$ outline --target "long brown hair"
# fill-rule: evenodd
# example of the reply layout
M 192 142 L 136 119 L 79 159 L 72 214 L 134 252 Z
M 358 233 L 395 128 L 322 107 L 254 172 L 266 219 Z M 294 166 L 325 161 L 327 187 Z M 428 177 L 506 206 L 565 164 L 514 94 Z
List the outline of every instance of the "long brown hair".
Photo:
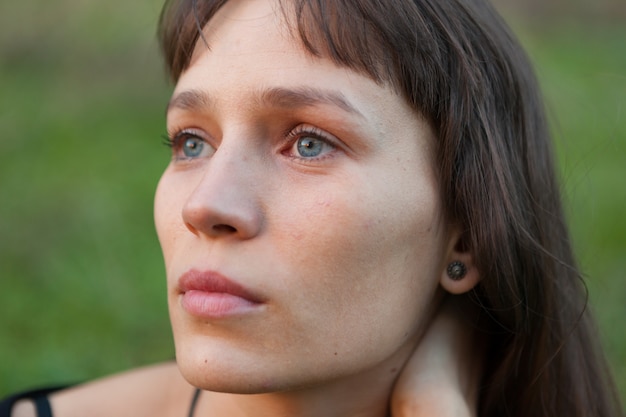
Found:
M 489 343 L 479 405 L 479 416 L 616 416 L 622 413 L 586 304 L 586 290 L 574 260 L 555 173 L 550 139 L 539 89 L 527 57 L 500 17 L 485 0 L 294 0 L 286 3 L 287 17 L 312 55 L 329 57 L 339 66 L 349 67 L 399 91 L 414 108 L 428 118 L 438 135 L 437 165 L 446 218 L 464 227 L 463 244 L 472 254 L 483 279 L 469 296 L 480 306 Z M 169 73 L 175 82 L 187 67 L 204 25 L 227 0 L 169 0 L 163 9 L 158 33 Z

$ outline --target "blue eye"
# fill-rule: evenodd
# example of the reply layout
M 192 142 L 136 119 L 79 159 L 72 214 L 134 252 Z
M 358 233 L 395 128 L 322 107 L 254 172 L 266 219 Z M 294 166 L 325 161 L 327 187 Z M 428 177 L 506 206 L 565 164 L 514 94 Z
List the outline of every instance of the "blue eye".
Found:
M 199 157 L 202 153 L 205 144 L 203 140 L 199 138 L 195 137 L 188 137 L 182 142 L 181 147 L 182 152 L 186 158 L 192 158 Z
M 166 144 L 172 148 L 172 154 L 174 159 L 177 160 L 198 159 L 199 158 L 210 157 L 215 151 L 211 144 L 204 139 L 204 134 L 198 131 L 198 133 L 194 130 L 184 130 L 166 138 Z
M 291 144 L 288 154 L 293 157 L 311 162 L 321 159 L 330 154 L 338 148 L 334 144 L 338 141 L 333 136 L 322 130 L 313 126 L 307 125 L 300 125 L 289 132 L 287 136 Z
M 297 140 L 296 145 L 298 155 L 304 158 L 313 158 L 321 155 L 322 153 L 328 145 L 326 142 L 320 139 L 312 137 L 303 137 Z

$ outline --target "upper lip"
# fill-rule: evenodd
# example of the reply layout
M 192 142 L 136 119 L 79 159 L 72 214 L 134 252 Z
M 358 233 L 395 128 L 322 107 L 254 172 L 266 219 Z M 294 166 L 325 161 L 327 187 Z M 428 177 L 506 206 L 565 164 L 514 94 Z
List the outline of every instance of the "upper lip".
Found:
M 236 282 L 230 280 L 219 273 L 214 271 L 201 271 L 194 269 L 190 269 L 179 278 L 178 287 L 180 292 L 184 293 L 188 291 L 194 290 L 212 293 L 224 293 L 233 295 L 255 303 L 263 303 L 262 298 L 252 292 Z

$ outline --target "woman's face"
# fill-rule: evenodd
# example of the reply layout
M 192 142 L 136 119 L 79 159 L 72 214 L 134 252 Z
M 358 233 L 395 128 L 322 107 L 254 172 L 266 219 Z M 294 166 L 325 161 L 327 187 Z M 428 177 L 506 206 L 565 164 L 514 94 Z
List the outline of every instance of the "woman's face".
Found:
M 190 65 L 178 82 L 167 113 L 168 130 L 172 139 L 174 158 L 163 175 L 156 194 L 155 211 L 157 229 L 166 264 L 169 306 L 179 364 L 188 381 L 207 389 L 237 392 L 262 392 L 300 388 L 343 378 L 397 371 L 415 345 L 433 307 L 439 281 L 451 246 L 449 235 L 440 215 L 438 188 L 433 166 L 435 140 L 432 130 L 393 90 L 357 73 L 308 54 L 287 28 L 275 3 L 270 1 L 229 1 L 209 23 L 203 32 L 210 48 L 199 42 Z

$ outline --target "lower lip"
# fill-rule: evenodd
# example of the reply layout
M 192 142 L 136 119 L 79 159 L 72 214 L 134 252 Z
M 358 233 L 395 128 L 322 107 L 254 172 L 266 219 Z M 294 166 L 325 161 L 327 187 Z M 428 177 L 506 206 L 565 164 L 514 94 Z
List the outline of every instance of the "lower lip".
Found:
M 182 294 L 182 306 L 185 311 L 194 316 L 205 318 L 221 318 L 231 316 L 240 315 L 251 312 L 259 308 L 261 304 L 227 293 L 222 293 L 208 292 L 197 290 L 189 290 Z

